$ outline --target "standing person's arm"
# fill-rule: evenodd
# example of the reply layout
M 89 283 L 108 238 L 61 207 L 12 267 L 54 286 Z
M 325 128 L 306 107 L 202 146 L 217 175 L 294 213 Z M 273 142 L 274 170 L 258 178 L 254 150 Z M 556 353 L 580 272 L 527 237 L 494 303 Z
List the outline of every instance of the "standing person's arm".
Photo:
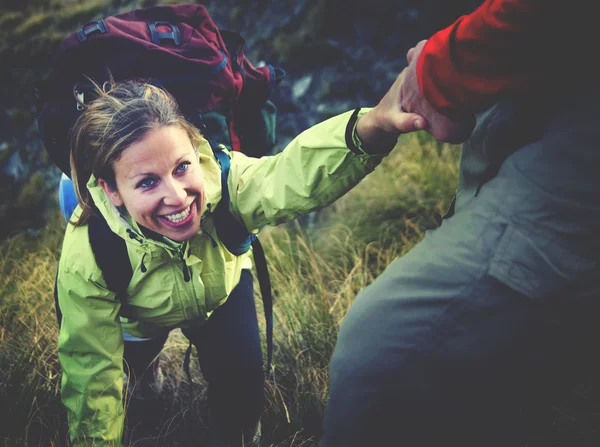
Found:
M 62 400 L 67 409 L 70 436 L 73 446 L 120 446 L 123 431 L 124 415 L 122 400 L 123 376 L 123 341 L 118 313 L 121 305 L 115 299 L 115 294 L 103 287 L 101 278 L 86 274 L 85 270 L 77 267 L 86 261 L 78 254 L 72 254 L 71 259 L 62 259 L 58 277 L 58 291 L 60 307 L 63 315 L 58 347 L 59 360 L 63 371 L 61 389 Z
M 486 108 L 497 100 L 499 94 L 520 88 L 529 83 L 550 65 L 548 54 L 556 49 L 552 46 L 561 38 L 558 29 L 552 34 L 550 30 L 560 23 L 557 6 L 540 0 L 487 0 L 471 14 L 461 17 L 449 27 L 436 33 L 429 39 L 420 43 L 408 53 L 409 66 L 402 89 L 402 105 L 405 110 L 420 113 L 428 120 L 428 131 L 439 140 L 458 142 L 466 138 L 473 123 L 473 114 Z
M 549 32 L 553 21 L 554 8 L 549 1 L 531 0 L 488 0 L 471 14 L 460 18 L 451 26 L 435 34 L 426 42 L 417 62 L 417 77 L 421 91 L 436 109 L 450 117 L 476 112 L 486 108 L 496 100 L 498 94 L 508 90 L 517 89 L 529 83 L 542 69 L 541 59 L 553 41 Z

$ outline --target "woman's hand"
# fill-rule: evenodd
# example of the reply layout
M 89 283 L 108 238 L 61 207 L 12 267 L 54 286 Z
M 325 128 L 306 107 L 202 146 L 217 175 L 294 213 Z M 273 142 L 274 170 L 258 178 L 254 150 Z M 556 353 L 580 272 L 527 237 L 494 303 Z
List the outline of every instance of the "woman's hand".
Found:
M 356 130 L 359 138 L 366 151 L 372 153 L 386 153 L 392 150 L 400 134 L 407 133 L 426 128 L 427 122 L 422 115 L 414 113 L 408 113 L 403 110 L 401 104 L 401 87 L 407 70 L 405 68 L 399 75 L 391 87 L 376 107 L 372 109 L 358 120 Z

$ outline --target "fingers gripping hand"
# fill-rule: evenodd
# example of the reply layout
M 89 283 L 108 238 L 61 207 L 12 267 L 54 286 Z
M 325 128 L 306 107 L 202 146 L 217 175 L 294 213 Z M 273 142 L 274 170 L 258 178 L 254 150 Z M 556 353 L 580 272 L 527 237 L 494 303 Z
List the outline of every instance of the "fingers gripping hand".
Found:
M 474 116 L 468 115 L 460 120 L 453 120 L 437 111 L 428 101 L 420 90 L 417 78 L 417 61 L 427 41 L 423 40 L 408 51 L 407 56 L 408 66 L 405 70 L 404 78 L 400 88 L 400 99 L 401 105 L 404 110 L 420 114 L 428 121 L 425 130 L 438 140 L 453 143 L 459 143 L 465 141 L 470 134 L 474 125 Z
M 400 134 L 412 132 L 418 130 L 424 129 L 426 125 L 426 121 L 421 115 L 414 113 L 408 113 L 403 110 L 401 106 L 400 90 L 406 70 L 404 70 L 397 78 L 392 86 L 384 96 L 376 107 L 372 109 L 358 121 L 357 126 L 358 135 L 366 149 L 381 153 L 391 150 L 395 144 Z
M 392 86 L 380 102 L 374 109 L 379 126 L 385 131 L 389 133 L 407 133 L 426 128 L 427 123 L 426 120 L 421 114 L 408 112 L 402 107 L 401 94 L 401 88 L 408 70 L 404 69 L 399 75 Z

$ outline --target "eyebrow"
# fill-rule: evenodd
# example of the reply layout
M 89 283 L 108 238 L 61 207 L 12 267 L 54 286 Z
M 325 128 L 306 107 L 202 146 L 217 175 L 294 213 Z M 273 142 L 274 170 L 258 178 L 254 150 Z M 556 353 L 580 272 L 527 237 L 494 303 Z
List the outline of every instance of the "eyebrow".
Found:
M 133 174 L 135 175 L 126 176 L 127 179 L 134 179 L 138 177 L 155 176 L 156 174 L 152 172 L 143 172 L 145 173 Z M 188 157 L 189 154 L 184 154 L 176 160 L 175 165 L 174 163 L 175 166 L 181 163 L 184 159 Z

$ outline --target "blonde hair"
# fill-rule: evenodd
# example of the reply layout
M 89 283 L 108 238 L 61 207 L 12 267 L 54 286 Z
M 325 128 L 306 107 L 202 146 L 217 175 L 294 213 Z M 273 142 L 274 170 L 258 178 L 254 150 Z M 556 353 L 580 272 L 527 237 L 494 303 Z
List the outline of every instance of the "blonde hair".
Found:
M 118 160 L 125 149 L 146 137 L 151 130 L 165 126 L 178 126 L 186 131 L 195 147 L 204 139 L 198 130 L 184 118 L 174 98 L 166 91 L 148 83 L 130 81 L 117 84 L 113 82 L 105 83 L 102 87 L 93 82 L 97 99 L 84 106 L 84 110 L 76 122 L 71 133 L 71 175 L 78 201 L 83 210 L 78 220 L 72 223 L 76 226 L 85 224 L 94 211 L 93 201 L 86 186 L 92 174 L 97 178 L 103 178 L 112 190 L 117 190 L 113 165 Z

